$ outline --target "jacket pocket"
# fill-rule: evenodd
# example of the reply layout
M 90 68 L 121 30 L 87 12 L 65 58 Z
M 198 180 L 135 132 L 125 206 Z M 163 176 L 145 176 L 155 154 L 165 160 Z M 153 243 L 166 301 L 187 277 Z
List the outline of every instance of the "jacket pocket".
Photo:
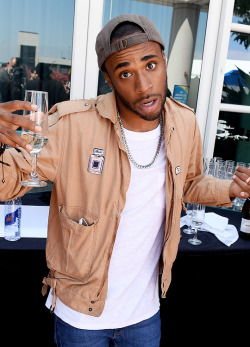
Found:
M 69 275 L 84 282 L 89 279 L 93 259 L 95 240 L 95 234 L 98 218 L 88 211 L 82 208 L 76 207 L 71 207 L 59 206 L 59 217 L 61 228 L 61 239 L 56 247 L 61 247 L 61 250 L 57 248 L 57 252 L 64 252 L 60 265 L 58 264 L 62 272 L 64 272 Z M 80 218 L 83 218 L 83 224 L 79 224 Z

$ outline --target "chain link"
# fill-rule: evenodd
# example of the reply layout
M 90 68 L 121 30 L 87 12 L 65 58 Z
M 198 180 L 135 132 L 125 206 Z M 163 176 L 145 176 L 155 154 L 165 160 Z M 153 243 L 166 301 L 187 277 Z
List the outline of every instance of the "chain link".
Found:
M 129 159 L 132 163 L 135 166 L 139 169 L 146 169 L 151 167 L 155 162 L 158 156 L 160 151 L 163 134 L 163 120 L 162 113 L 159 118 L 160 122 L 160 135 L 156 152 L 153 159 L 150 163 L 146 165 L 142 165 L 137 163 L 132 156 L 127 142 L 123 125 L 121 119 L 118 109 L 117 110 L 117 114 L 121 130 L 122 138 L 123 142 L 127 152 Z

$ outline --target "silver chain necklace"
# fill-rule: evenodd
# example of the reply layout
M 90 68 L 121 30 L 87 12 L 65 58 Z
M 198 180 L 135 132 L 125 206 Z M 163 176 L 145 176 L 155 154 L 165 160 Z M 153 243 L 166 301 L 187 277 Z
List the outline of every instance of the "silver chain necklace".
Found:
M 146 169 L 151 167 L 155 162 L 159 154 L 161 146 L 161 143 L 163 135 L 163 118 L 161 114 L 159 118 L 160 122 L 160 135 L 156 152 L 153 159 L 150 163 L 146 165 L 142 165 L 137 163 L 132 156 L 129 148 L 127 142 L 123 125 L 121 119 L 118 109 L 117 110 L 117 114 L 121 130 L 122 138 L 123 142 L 127 152 L 129 159 L 133 164 L 135 166 L 139 169 Z

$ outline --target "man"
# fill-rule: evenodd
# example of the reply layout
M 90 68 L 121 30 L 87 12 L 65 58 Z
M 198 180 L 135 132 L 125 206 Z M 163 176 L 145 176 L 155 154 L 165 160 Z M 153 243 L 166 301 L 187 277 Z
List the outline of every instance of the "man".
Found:
M 68 98 L 62 82 L 56 80 L 52 78 L 52 70 L 50 70 L 49 65 L 45 63 L 38 63 L 36 67 L 36 72 L 39 77 L 39 79 L 35 79 L 31 80 L 28 81 L 26 87 L 27 90 L 37 90 L 48 91 L 49 107 L 50 108 L 55 104 L 59 102 L 68 100 Z
M 0 102 L 5 102 L 10 100 L 10 95 L 11 81 L 13 78 L 13 72 L 16 62 L 16 58 L 14 57 L 10 59 L 10 60 L 6 65 L 6 66 L 1 69 L 0 72 Z
M 51 200 L 46 255 L 50 273 L 44 280 L 43 295 L 51 287 L 46 305 L 55 313 L 55 340 L 58 346 L 130 346 L 157 347 L 160 342 L 160 327 L 158 285 L 158 275 L 161 270 L 161 294 L 164 298 L 171 281 L 171 268 L 176 256 L 180 235 L 180 216 L 183 200 L 205 204 L 230 206 L 232 197 L 248 197 L 250 193 L 249 179 L 250 169 L 239 168 L 232 181 L 223 181 L 202 175 L 202 149 L 199 131 L 194 113 L 186 107 L 166 97 L 167 91 L 166 64 L 163 41 L 151 21 L 147 17 L 132 15 L 122 15 L 111 20 L 98 35 L 96 45 L 99 66 L 113 92 L 91 100 L 69 101 L 55 105 L 50 112 L 51 129 L 48 143 L 39 154 L 38 171 L 41 179 L 48 179 L 54 182 Z M 10 166 L 5 168 L 5 183 L 1 184 L 0 196 L 1 200 L 24 194 L 28 188 L 21 186 L 20 181 L 27 178 L 31 170 L 30 157 L 26 150 L 30 151 L 30 146 L 9 129 L 10 123 L 20 125 L 20 117 L 0 113 L 0 140 L 6 143 L 21 146 L 21 153 L 12 148 L 4 153 L 4 159 Z
M 10 79 L 12 79 L 13 73 L 13 71 L 16 65 L 17 61 L 18 58 L 14 57 L 13 56 L 7 64 L 7 71 L 10 77 Z

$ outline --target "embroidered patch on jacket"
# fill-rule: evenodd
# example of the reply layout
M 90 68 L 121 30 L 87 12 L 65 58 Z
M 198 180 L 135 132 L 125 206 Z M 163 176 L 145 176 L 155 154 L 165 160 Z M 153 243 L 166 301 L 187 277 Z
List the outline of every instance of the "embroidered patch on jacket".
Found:
M 94 153 L 90 155 L 88 167 L 88 171 L 91 173 L 96 174 L 102 174 L 105 158 L 103 155 L 104 151 L 103 149 L 94 148 L 93 153 L 94 151 Z
M 175 169 L 175 172 L 177 176 L 181 171 L 180 168 L 180 166 L 177 166 Z

